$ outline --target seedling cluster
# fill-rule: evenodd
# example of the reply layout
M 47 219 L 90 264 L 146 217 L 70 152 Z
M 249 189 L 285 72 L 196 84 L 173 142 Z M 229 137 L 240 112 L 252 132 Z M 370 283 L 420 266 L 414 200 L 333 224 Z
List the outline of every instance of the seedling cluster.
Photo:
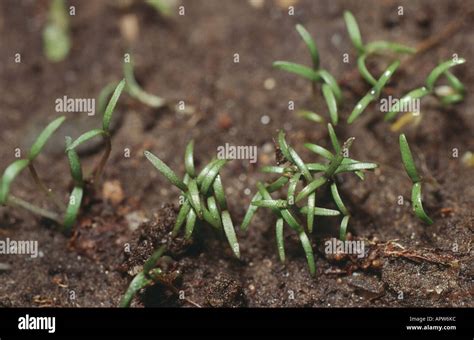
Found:
M 350 215 L 340 196 L 337 186 L 336 175 L 341 173 L 354 172 L 359 178 L 364 179 L 363 171 L 375 169 L 377 165 L 373 163 L 361 162 L 348 157 L 349 149 L 355 138 L 350 138 L 341 146 L 332 125 L 328 123 L 328 131 L 334 151 L 333 153 L 321 146 L 307 142 L 304 146 L 311 151 L 325 159 L 327 163 L 305 163 L 294 149 L 287 144 L 284 131 L 280 130 L 278 137 L 279 151 L 282 155 L 281 163 L 286 166 L 267 166 L 262 168 L 262 172 L 279 174 L 280 178 L 269 184 L 257 183 L 258 192 L 252 199 L 251 204 L 244 218 L 241 228 L 246 231 L 253 216 L 259 207 L 270 208 L 277 217 L 276 228 L 276 236 L 278 251 L 281 262 L 285 262 L 284 237 L 283 233 L 284 221 L 297 233 L 305 252 L 311 276 L 315 274 L 315 267 L 313 251 L 306 231 L 307 230 L 310 234 L 313 230 L 315 216 L 336 216 L 343 215 L 340 225 L 339 236 L 341 240 L 345 240 Z M 316 206 L 316 191 L 326 184 L 330 184 L 333 200 L 340 211 Z M 288 184 L 286 199 L 273 199 L 270 194 L 281 189 Z M 302 215 L 306 215 L 306 230 L 302 222 Z M 306 199 L 307 203 L 298 207 L 297 203 Z M 302 183 L 303 187 L 298 193 L 298 183 Z
M 181 206 L 173 229 L 171 233 L 172 238 L 177 237 L 184 225 L 185 230 L 184 235 L 185 239 L 191 239 L 197 223 L 205 222 L 219 231 L 223 231 L 235 256 L 240 259 L 240 249 L 230 214 L 228 210 L 226 197 L 221 178 L 220 171 L 228 161 L 220 159 L 215 159 L 210 162 L 197 174 L 194 163 L 194 141 L 190 140 L 186 148 L 184 158 L 185 176 L 181 179 L 160 159 L 149 151 L 145 151 L 144 155 L 159 172 L 173 185 L 181 191 Z M 161 280 L 162 270 L 156 267 L 157 262 L 167 250 L 167 245 L 161 245 L 143 265 L 143 269 L 132 281 L 120 304 L 123 308 L 129 306 L 133 298 L 140 289 Z

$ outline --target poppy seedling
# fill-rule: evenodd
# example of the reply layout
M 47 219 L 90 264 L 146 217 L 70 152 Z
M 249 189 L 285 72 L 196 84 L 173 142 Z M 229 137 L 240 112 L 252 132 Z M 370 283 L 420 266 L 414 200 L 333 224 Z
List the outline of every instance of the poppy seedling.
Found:
M 101 174 L 110 155 L 112 146 L 111 142 L 110 125 L 115 107 L 122 92 L 126 84 L 125 79 L 122 79 L 116 87 L 113 94 L 106 107 L 103 114 L 102 127 L 101 129 L 93 129 L 81 135 L 67 147 L 66 152 L 68 152 L 76 148 L 80 145 L 97 136 L 102 136 L 105 141 L 105 150 L 101 159 L 92 172 L 93 176 L 93 181 L 95 185 L 98 185 Z
M 448 60 L 439 64 L 439 65 L 432 70 L 426 79 L 425 86 L 412 90 L 402 97 L 385 116 L 384 119 L 387 121 L 394 119 L 401 109 L 405 105 L 411 101 L 420 99 L 426 96 L 433 95 L 440 99 L 441 102 L 446 105 L 456 103 L 464 99 L 465 91 L 465 87 L 457 77 L 449 71 L 450 68 L 465 63 L 465 59 L 460 58 L 455 60 Z M 447 91 L 437 91 L 435 86 L 438 78 L 443 75 L 445 76 L 449 84 L 447 87 Z
M 58 214 L 36 206 L 23 200 L 20 198 L 10 194 L 10 188 L 16 177 L 27 167 L 38 189 L 46 194 L 52 201 L 54 203 L 60 207 L 64 206 L 47 187 L 38 175 L 34 166 L 34 162 L 36 158 L 41 152 L 49 139 L 52 135 L 61 125 L 64 121 L 66 117 L 62 116 L 52 121 L 40 134 L 32 145 L 30 150 L 26 159 L 19 159 L 10 164 L 5 170 L 1 179 L 0 186 L 0 204 L 14 206 L 23 208 L 33 213 L 57 222 L 61 225 L 61 221 Z
M 174 171 L 156 156 L 149 151 L 145 151 L 145 156 L 151 163 L 167 180 L 181 191 L 182 204 L 178 213 L 175 224 L 171 233 L 172 238 L 177 237 L 183 227 L 185 239 L 191 239 L 197 222 L 206 222 L 217 230 L 223 230 L 230 246 L 235 256 L 240 259 L 240 249 L 230 214 L 228 210 L 226 197 L 219 172 L 228 161 L 217 159 L 213 160 L 197 173 L 194 164 L 194 142 L 190 141 L 186 147 L 184 161 L 186 172 L 182 180 L 177 176 Z M 167 249 L 167 245 L 162 245 L 153 253 L 143 266 L 142 272 L 135 276 L 120 303 L 120 307 L 128 307 L 136 293 L 147 286 L 160 281 L 162 272 L 160 268 L 155 268 L 157 262 Z
M 375 41 L 364 45 L 362 39 L 357 21 L 351 12 L 345 10 L 344 14 L 344 18 L 349 34 L 351 40 L 357 52 L 357 63 L 358 69 L 361 75 L 370 85 L 374 86 L 377 84 L 377 80 L 368 70 L 366 64 L 366 59 L 373 54 L 379 54 L 383 52 L 389 51 L 401 54 L 411 54 L 416 52 L 415 49 L 401 44 L 384 41 Z
M 259 207 L 270 208 L 277 217 L 276 228 L 276 237 L 279 256 L 281 261 L 285 261 L 283 228 L 285 222 L 298 234 L 307 259 L 310 275 L 315 275 L 315 268 L 314 257 L 311 245 L 302 222 L 304 215 L 306 215 L 307 232 L 313 232 L 314 216 L 339 216 L 342 212 L 343 216 L 340 226 L 339 235 L 341 240 L 345 240 L 349 218 L 349 212 L 342 200 L 337 187 L 335 175 L 345 172 L 354 172 L 359 178 L 364 179 L 363 171 L 377 168 L 376 164 L 356 161 L 346 156 L 354 138 L 350 138 L 341 146 L 331 124 L 328 124 L 329 134 L 335 153 L 315 144 L 305 143 L 306 148 L 327 160 L 327 163 L 305 163 L 292 147 L 287 144 L 284 132 L 280 130 L 278 138 L 278 150 L 282 154 L 284 166 L 267 166 L 262 168 L 262 172 L 279 174 L 280 178 L 269 184 L 257 183 L 258 191 L 251 200 L 251 204 L 245 216 L 241 226 L 242 230 L 247 230 L 253 216 Z M 328 183 L 331 185 L 331 192 L 334 201 L 339 210 L 316 207 L 316 190 Z M 286 200 L 272 198 L 270 194 L 288 185 Z M 307 198 L 307 205 L 301 206 L 295 204 Z M 303 182 L 303 188 L 297 192 L 299 182 Z
M 46 57 L 53 62 L 58 62 L 64 60 L 67 56 L 71 47 L 71 40 L 69 32 L 69 15 L 66 9 L 65 0 L 51 0 L 48 18 L 48 21 L 43 31 L 43 47 Z
M 422 179 L 419 175 L 416 168 L 405 134 L 400 134 L 399 138 L 400 150 L 402 159 L 405 169 L 413 184 L 411 197 L 413 209 L 417 217 L 429 225 L 433 224 L 432 220 L 426 213 L 423 208 L 422 202 L 421 185 Z
M 294 73 L 312 81 L 313 91 L 315 91 L 317 83 L 322 83 L 322 94 L 326 102 L 331 120 L 334 125 L 337 125 L 338 121 L 338 112 L 337 105 L 341 103 L 342 99 L 342 93 L 335 79 L 327 70 L 320 68 L 320 64 L 319 53 L 316 44 L 307 30 L 301 25 L 296 25 L 296 29 L 306 45 L 310 53 L 312 61 L 312 68 L 300 64 L 284 61 L 274 61 L 273 66 L 279 69 Z M 302 111 L 299 113 L 305 118 L 317 122 L 321 122 L 322 118 L 314 112 Z

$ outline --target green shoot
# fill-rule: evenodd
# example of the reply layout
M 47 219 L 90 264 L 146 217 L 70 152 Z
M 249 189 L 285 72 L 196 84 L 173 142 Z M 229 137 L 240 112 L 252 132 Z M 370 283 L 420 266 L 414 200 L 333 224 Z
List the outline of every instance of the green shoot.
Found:
M 124 79 L 119 82 L 114 91 L 112 96 L 104 110 L 102 124 L 102 129 L 94 129 L 84 133 L 67 147 L 66 152 L 73 150 L 80 145 L 97 136 L 102 136 L 105 141 L 105 150 L 102 157 L 96 166 L 93 172 L 94 176 L 93 181 L 95 185 L 98 185 L 100 177 L 111 152 L 111 144 L 110 123 L 112 119 L 113 112 L 120 96 L 126 84 Z
M 81 204 L 84 190 L 83 188 L 84 184 L 82 172 L 82 169 L 78 155 L 74 149 L 67 149 L 71 146 L 72 140 L 70 137 L 66 137 L 66 151 L 69 162 L 70 167 L 71 175 L 74 181 L 74 187 L 71 193 L 69 198 L 69 202 L 68 206 L 66 210 L 63 224 L 66 232 L 69 232 L 74 224 L 77 218 Z
M 173 16 L 179 3 L 179 0 L 146 0 L 146 3 L 151 6 L 158 12 L 164 16 L 167 17 Z
M 36 206 L 10 194 L 10 188 L 15 179 L 24 169 L 28 167 L 31 175 L 35 183 L 40 190 L 46 193 L 49 198 L 57 205 L 62 206 L 55 197 L 41 180 L 38 175 L 34 166 L 34 161 L 41 152 L 45 145 L 52 135 L 61 125 L 64 121 L 66 117 L 62 116 L 52 121 L 40 134 L 29 151 L 27 159 L 20 159 L 15 161 L 8 166 L 4 172 L 0 184 L 0 205 L 10 205 L 26 209 L 33 213 L 58 222 L 60 221 L 57 214 Z
M 420 99 L 426 96 L 431 95 L 438 97 L 443 104 L 451 104 L 464 100 L 465 89 L 464 85 L 449 71 L 450 68 L 465 63 L 465 59 L 460 58 L 455 60 L 449 60 L 441 63 L 430 72 L 425 82 L 425 86 L 411 90 L 398 101 L 391 110 L 391 111 L 386 114 L 384 118 L 387 121 L 394 119 L 405 104 L 411 101 Z M 447 94 L 441 93 L 437 93 L 435 85 L 441 75 L 445 76 L 449 84 L 449 91 Z
M 123 68 L 124 77 L 126 81 L 126 92 L 130 94 L 134 98 L 138 100 L 144 104 L 152 108 L 157 109 L 162 107 L 166 105 L 166 101 L 162 98 L 146 92 L 140 87 L 135 78 L 133 68 L 133 60 L 130 54 L 130 61 L 124 61 Z
M 421 183 L 422 179 L 418 174 L 405 134 L 401 134 L 399 137 L 399 141 L 402 160 L 406 171 L 408 175 L 413 183 L 412 194 L 412 203 L 413 209 L 417 217 L 429 225 L 433 224 L 432 219 L 428 216 L 424 210 L 422 204 Z
M 308 237 L 301 221 L 306 220 L 306 230 L 311 233 L 314 229 L 314 216 L 339 216 L 342 212 L 343 218 L 341 222 L 339 234 L 341 239 L 345 239 L 349 217 L 349 212 L 342 200 L 337 188 L 336 175 L 345 172 L 352 172 L 361 177 L 362 170 L 370 170 L 376 168 L 377 164 L 356 161 L 345 156 L 355 138 L 349 138 L 341 147 L 332 125 L 328 124 L 329 135 L 336 154 L 316 144 L 306 143 L 305 147 L 316 154 L 324 158 L 325 163 L 305 163 L 292 147 L 286 142 L 284 131 L 280 131 L 278 137 L 279 148 L 287 163 L 283 166 L 267 166 L 262 168 L 262 172 L 279 174 L 279 178 L 270 184 L 257 183 L 258 191 L 252 199 L 241 226 L 241 230 L 247 230 L 253 216 L 260 207 L 269 209 L 277 216 L 276 229 L 276 237 L 278 252 L 281 261 L 285 262 L 285 256 L 283 230 L 285 223 L 298 234 L 307 258 L 310 275 L 315 275 L 314 257 Z M 339 210 L 335 210 L 316 206 L 317 190 L 327 183 L 331 184 L 331 192 L 335 203 Z M 281 189 L 288 184 L 286 200 L 272 198 L 271 193 Z M 307 198 L 307 204 L 303 205 L 296 204 Z M 297 189 L 299 182 L 303 185 L 302 190 Z
M 370 85 L 375 86 L 377 82 L 376 78 L 369 72 L 366 66 L 366 60 L 370 55 L 388 51 L 394 52 L 400 54 L 411 54 L 417 51 L 413 48 L 400 44 L 383 41 L 378 41 L 369 43 L 365 45 L 363 43 L 359 28 L 356 20 L 352 13 L 348 11 L 344 11 L 344 18 L 349 34 L 351 40 L 357 52 L 357 64 L 359 71 L 362 76 Z
M 331 120 L 334 125 L 337 125 L 338 119 L 338 114 L 337 105 L 341 103 L 342 99 L 342 93 L 334 77 L 327 71 L 320 68 L 320 64 L 319 53 L 316 44 L 309 33 L 301 24 L 296 25 L 296 29 L 309 50 L 312 61 L 312 68 L 300 64 L 284 61 L 275 61 L 273 64 L 274 67 L 282 70 L 296 74 L 311 81 L 314 93 L 317 83 L 322 83 L 322 93 L 328 107 Z M 302 116 L 311 120 L 319 122 L 320 116 L 314 113 L 308 114 L 303 114 Z
M 53 62 L 60 62 L 66 58 L 71 48 L 71 39 L 69 33 L 69 17 L 64 0 L 51 0 L 48 21 L 43 31 L 43 46 L 46 57 Z
M 398 67 L 399 67 L 400 63 L 399 61 L 395 61 L 390 65 L 375 84 L 373 88 L 363 97 L 359 101 L 356 105 L 349 117 L 347 121 L 349 125 L 354 122 L 365 110 L 369 104 L 379 98 L 384 87 Z

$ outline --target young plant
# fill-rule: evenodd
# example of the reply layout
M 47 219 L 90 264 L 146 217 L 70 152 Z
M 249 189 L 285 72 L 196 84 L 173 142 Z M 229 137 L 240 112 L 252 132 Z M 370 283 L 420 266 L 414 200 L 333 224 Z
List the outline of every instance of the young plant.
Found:
M 274 61 L 273 66 L 279 69 L 294 73 L 312 81 L 313 91 L 315 91 L 317 83 L 322 83 L 321 91 L 328 107 L 330 117 L 333 124 L 337 126 L 338 120 L 338 112 L 337 105 L 341 103 L 342 99 L 342 93 L 334 77 L 329 72 L 324 69 L 320 68 L 319 53 L 316 44 L 307 30 L 301 25 L 296 25 L 296 29 L 306 45 L 310 53 L 312 61 L 312 68 L 300 64 L 284 61 Z M 316 122 L 321 122 L 322 119 L 317 113 L 304 111 L 300 113 L 303 117 Z
M 126 83 L 124 78 L 116 87 L 113 94 L 104 111 L 101 129 L 93 129 L 83 134 L 74 141 L 67 147 L 66 152 L 73 150 L 83 143 L 97 136 L 102 136 L 105 141 L 105 150 L 101 159 L 92 172 L 93 176 L 93 184 L 98 185 L 100 177 L 103 171 L 105 165 L 110 155 L 112 146 L 111 143 L 110 124 L 115 107 Z
M 389 51 L 401 54 L 411 54 L 416 52 L 415 49 L 401 44 L 384 41 L 375 41 L 364 45 L 361 36 L 359 28 L 355 18 L 351 12 L 345 10 L 344 14 L 344 18 L 349 34 L 351 40 L 357 52 L 357 65 L 361 75 L 370 85 L 375 86 L 377 82 L 376 78 L 368 71 L 365 62 L 368 57 L 373 54 L 378 54 Z
M 411 197 L 413 209 L 417 217 L 429 225 L 433 224 L 432 220 L 426 213 L 423 208 L 422 203 L 421 185 L 422 179 L 419 175 L 416 168 L 405 134 L 400 134 L 399 138 L 400 150 L 402 159 L 405 169 L 413 184 Z
M 446 105 L 456 103 L 464 99 L 465 91 L 465 87 L 457 77 L 449 71 L 450 68 L 465 63 L 465 59 L 460 58 L 446 61 L 441 63 L 430 72 L 425 82 L 425 86 L 411 90 L 398 101 L 393 107 L 390 112 L 386 114 L 384 119 L 387 121 L 393 120 L 404 106 L 411 101 L 420 99 L 429 95 L 433 95 L 440 99 L 441 102 Z M 436 83 L 441 75 L 445 75 L 446 78 L 449 84 L 446 91 L 437 91 Z
M 1 179 L 0 186 L 0 204 L 23 208 L 33 213 L 57 222 L 57 223 L 62 224 L 58 214 L 36 206 L 10 194 L 10 188 L 16 177 L 27 167 L 38 189 L 47 195 L 52 201 L 54 203 L 61 208 L 63 206 L 62 202 L 60 203 L 39 177 L 34 166 L 34 162 L 36 158 L 41 152 L 49 139 L 52 135 L 61 125 L 64 121 L 66 117 L 62 116 L 57 118 L 53 121 L 42 131 L 33 144 L 26 159 L 19 159 L 10 164 L 5 170 Z
M 71 176 L 73 177 L 74 186 L 69 198 L 69 203 L 65 215 L 63 224 L 66 232 L 69 232 L 72 228 L 77 218 L 81 204 L 84 191 L 84 183 L 81 164 L 80 165 L 80 160 L 75 150 L 73 149 L 69 149 L 72 143 L 72 138 L 68 136 L 66 138 L 66 152 L 70 167 Z
M 335 154 L 317 144 L 305 143 L 306 148 L 327 160 L 327 163 L 305 163 L 292 147 L 287 144 L 284 132 L 280 130 L 278 138 L 278 153 L 281 153 L 283 159 L 280 163 L 286 166 L 267 166 L 262 168 L 262 172 L 279 174 L 280 178 L 269 184 L 257 183 L 258 191 L 251 200 L 251 204 L 245 216 L 241 226 L 242 230 L 247 230 L 253 216 L 259 207 L 270 208 L 277 217 L 276 228 L 276 237 L 279 256 L 281 261 L 285 262 L 283 227 L 285 222 L 298 234 L 307 258 L 310 275 L 315 275 L 315 268 L 314 257 L 311 245 L 302 223 L 305 214 L 306 224 L 308 232 L 313 232 L 314 216 L 337 216 L 343 214 L 339 232 L 340 239 L 345 240 L 349 218 L 349 213 L 340 196 L 337 188 L 336 175 L 345 172 L 354 172 L 359 178 L 364 179 L 363 171 L 377 168 L 376 164 L 357 161 L 348 157 L 348 151 L 354 139 L 350 138 L 341 146 L 331 124 L 328 124 L 329 135 Z M 330 184 L 332 197 L 339 211 L 316 206 L 316 190 L 328 183 Z M 272 198 L 270 194 L 281 189 L 288 184 L 286 200 Z M 306 205 L 299 206 L 295 204 L 307 198 Z M 298 192 L 298 185 L 301 181 L 303 188 Z
M 158 12 L 164 16 L 167 17 L 173 16 L 180 1 L 178 0 L 146 0 L 146 3 L 151 6 Z
M 381 94 L 383 89 L 392 76 L 395 71 L 399 67 L 400 63 L 399 61 L 395 61 L 390 65 L 375 84 L 373 88 L 363 97 L 359 101 L 356 105 L 348 118 L 347 123 L 352 124 L 365 110 L 370 103 L 373 102 L 379 98 Z
M 217 230 L 223 231 L 235 256 L 240 259 L 240 249 L 230 214 L 228 210 L 225 194 L 219 172 L 228 161 L 215 158 L 198 173 L 195 168 L 193 152 L 195 143 L 191 140 L 186 147 L 184 158 L 185 174 L 182 180 L 164 162 L 150 152 L 145 150 L 145 156 L 160 173 L 172 184 L 181 190 L 182 204 L 177 216 L 175 224 L 171 234 L 172 239 L 177 237 L 184 225 L 184 236 L 186 240 L 192 237 L 197 222 L 206 222 Z M 143 269 L 132 281 L 120 304 L 121 307 L 128 307 L 133 297 L 139 290 L 160 280 L 162 272 L 160 268 L 155 268 L 158 260 L 167 251 L 167 245 L 161 245 L 144 264 Z
M 71 39 L 69 33 L 69 15 L 66 9 L 66 5 L 64 0 L 52 0 L 50 3 L 48 21 L 43 31 L 43 46 L 46 57 L 53 62 L 58 62 L 64 60 L 67 56 L 71 47 Z

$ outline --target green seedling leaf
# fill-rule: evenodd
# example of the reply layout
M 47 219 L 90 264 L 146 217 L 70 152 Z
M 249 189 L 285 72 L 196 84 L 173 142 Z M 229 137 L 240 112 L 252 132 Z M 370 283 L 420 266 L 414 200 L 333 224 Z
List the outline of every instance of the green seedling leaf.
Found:
M 314 222 L 314 218 L 316 210 L 315 203 L 316 205 L 316 193 L 314 192 L 308 196 L 307 215 L 307 227 L 309 232 L 311 233 L 313 229 Z
M 368 43 L 365 47 L 366 54 L 371 54 L 376 52 L 388 50 L 401 54 L 412 54 L 416 52 L 416 49 L 402 44 L 385 41 L 373 41 L 375 42 Z
M 216 225 L 219 229 L 222 228 L 222 225 L 220 217 L 220 213 L 216 203 L 216 201 L 214 197 L 210 196 L 207 200 L 207 204 L 209 209 L 210 215 L 211 213 L 212 218 L 216 223 Z
M 289 179 L 288 177 L 281 177 L 279 178 L 267 186 L 266 185 L 266 190 L 270 193 L 274 192 L 278 190 L 288 183 Z
M 222 183 L 220 175 L 217 175 L 214 181 L 213 186 L 214 193 L 216 197 L 218 203 L 221 210 L 227 210 L 227 204 L 225 196 L 225 192 Z
M 314 112 L 306 110 L 299 110 L 298 112 L 297 110 L 297 115 L 303 118 L 311 121 L 317 123 L 324 123 L 324 118 L 318 114 Z
M 8 198 L 11 185 L 20 172 L 24 170 L 29 164 L 30 161 L 26 159 L 19 159 L 10 164 L 6 169 L 3 174 L 0 185 L 0 204 L 5 204 Z
M 208 172 L 205 176 L 202 182 L 200 189 L 201 194 L 206 195 L 222 167 L 227 163 L 227 160 L 218 160 L 215 164 Z
M 198 186 L 201 186 L 203 181 L 205 177 L 209 171 L 218 161 L 217 159 L 214 159 L 206 165 L 197 176 L 197 180 Z
M 368 55 L 364 53 L 357 57 L 357 66 L 361 75 L 370 85 L 374 86 L 378 82 L 377 81 L 372 75 L 367 68 L 366 63 L 366 59 Z
M 311 55 L 313 67 L 314 71 L 315 70 L 319 69 L 319 55 L 317 47 L 309 32 L 300 24 L 296 24 L 296 29 L 308 48 Z
M 285 256 L 284 239 L 284 235 L 283 230 L 284 222 L 283 218 L 279 218 L 276 223 L 276 235 L 277 247 L 280 260 L 283 264 L 285 261 Z
M 328 130 L 331 142 L 336 154 L 339 153 L 341 148 L 336 134 L 333 127 L 329 122 L 328 125 Z
M 377 82 L 374 87 L 375 92 L 375 98 L 379 97 L 383 89 L 394 73 L 398 68 L 400 65 L 400 61 L 396 60 L 398 61 L 395 61 L 391 64 L 389 66 L 382 74 Z
M 332 160 L 334 156 L 330 151 L 318 145 L 310 143 L 305 143 L 304 146 L 305 147 L 309 150 L 329 160 Z
M 76 221 L 79 210 L 81 205 L 83 194 L 83 188 L 77 186 L 73 188 L 70 196 L 68 206 L 66 210 L 64 221 L 64 227 L 66 232 L 70 231 Z
M 336 80 L 330 73 L 325 70 L 322 69 L 317 72 L 318 74 L 329 87 L 332 91 L 334 95 L 337 102 L 337 103 L 341 103 L 342 99 L 342 92 L 339 86 L 338 85 Z
M 449 60 L 444 62 L 440 64 L 434 69 L 431 72 L 428 76 L 426 80 L 426 87 L 432 92 L 434 89 L 435 84 L 438 78 L 450 68 L 455 66 L 458 65 L 465 63 L 466 59 L 460 58 L 456 60 Z
M 252 205 L 254 205 L 258 207 L 270 208 L 281 209 L 287 209 L 289 205 L 287 201 L 285 200 L 260 200 L 252 202 Z
M 365 49 L 362 40 L 359 28 L 356 20 L 352 13 L 348 11 L 344 11 L 344 18 L 349 34 L 350 38 L 358 53 L 358 54 L 362 54 L 363 53 Z
M 57 118 L 50 123 L 48 125 L 40 134 L 32 146 L 29 153 L 28 158 L 31 161 L 35 159 L 39 154 L 51 136 L 61 125 L 65 119 L 65 115 Z
M 188 199 L 185 199 L 178 213 L 175 223 L 172 233 L 172 236 L 176 236 L 179 232 L 188 214 L 191 209 L 191 205 Z
M 283 130 L 280 130 L 278 136 L 278 143 L 281 151 L 283 155 L 289 162 L 294 163 L 294 161 L 291 156 L 290 154 L 288 145 L 285 138 L 285 134 Z
M 334 125 L 337 125 L 338 121 L 338 116 L 336 99 L 335 98 L 333 92 L 329 86 L 323 83 L 322 88 L 322 92 L 328 107 L 330 115 L 331 120 Z
M 342 200 L 339 194 L 336 183 L 332 183 L 331 186 L 331 191 L 334 201 L 339 209 L 343 215 L 349 215 L 349 213 Z
M 283 174 L 287 172 L 290 172 L 291 169 L 289 168 L 280 167 L 276 166 L 265 166 L 260 169 L 260 171 L 263 173 L 270 173 Z
M 297 185 L 301 176 L 301 173 L 296 173 L 296 174 L 292 176 L 289 182 L 288 190 L 287 195 L 287 204 L 292 205 L 294 205 L 295 201 L 295 197 L 294 197 Z
M 299 64 L 291 62 L 281 61 L 276 61 L 274 62 L 273 63 L 273 67 L 282 70 L 292 73 L 296 74 L 302 77 L 310 80 L 314 82 L 318 82 L 321 78 L 320 74 L 312 69 L 306 66 Z
M 303 228 L 296 219 L 291 213 L 288 209 L 280 209 L 281 215 L 288 225 L 299 234 L 299 233 L 304 232 L 304 229 Z
M 301 172 L 305 178 L 308 182 L 313 180 L 311 179 L 313 179 L 308 169 L 303 161 L 299 156 L 294 149 L 290 147 L 291 148 L 288 148 L 289 153 L 295 164 Z
M 110 123 L 111 121 L 113 112 L 120 96 L 125 86 L 125 79 L 122 79 L 118 84 L 114 91 L 114 92 L 111 98 L 106 107 L 103 117 L 103 129 L 105 132 L 109 132 Z
M 191 238 L 196 222 L 197 216 L 193 209 L 190 209 L 190 210 L 187 215 L 186 219 L 185 232 L 185 239 L 188 240 Z
M 299 233 L 299 235 L 300 241 L 304 250 L 306 257 L 311 277 L 312 276 L 314 276 L 316 272 L 314 257 L 312 248 L 308 237 L 304 231 L 303 231 Z
M 186 172 L 190 177 L 194 177 L 196 176 L 196 172 L 195 170 L 193 153 L 194 147 L 194 142 L 192 139 L 187 145 L 185 152 L 185 166 Z
M 236 257 L 240 259 L 240 250 L 239 246 L 232 221 L 229 212 L 226 210 L 224 210 L 221 215 L 222 219 L 223 228 L 228 241 L 231 248 Z
M 346 239 L 348 223 L 350 218 L 350 216 L 346 215 L 348 216 L 344 216 L 341 222 L 340 227 L 339 234 L 339 238 L 341 241 L 345 241 Z
M 378 165 L 374 163 L 360 162 L 354 161 L 356 162 L 351 163 L 341 164 L 334 173 L 337 174 L 344 172 L 355 172 L 358 176 L 360 179 L 360 174 L 357 174 L 357 171 L 364 170 L 372 170 L 378 167 Z
M 262 199 L 262 198 L 261 194 L 257 192 L 252 198 L 248 209 L 244 217 L 243 221 L 241 225 L 241 230 L 245 231 L 247 230 L 252 218 L 258 209 L 258 206 L 254 205 L 253 203 Z
M 327 170 L 328 166 L 324 164 L 318 163 L 308 163 L 307 166 L 310 171 L 319 172 L 324 172 Z
M 315 191 L 321 186 L 327 182 L 327 178 L 323 177 L 319 177 L 310 183 L 305 187 L 303 188 L 296 198 L 296 202 L 299 202 L 300 200 L 305 198 Z
M 79 157 L 77 153 L 74 149 L 70 149 L 70 150 L 66 152 L 69 161 L 70 167 L 71 175 L 77 187 L 78 186 L 82 186 L 83 184 L 83 175 Z M 72 143 L 72 141 L 71 137 L 67 136 L 66 138 L 65 136 L 66 142 L 66 150 Z
M 124 76 L 125 78 L 127 87 L 126 88 L 127 92 L 133 97 L 137 99 L 146 105 L 156 109 L 160 108 L 166 105 L 166 101 L 162 98 L 148 93 L 142 89 L 136 81 L 133 70 L 133 62 L 131 61 L 129 62 L 124 62 L 123 67 Z
M 144 154 L 147 159 L 151 162 L 154 167 L 168 179 L 168 181 L 177 187 L 184 192 L 188 191 L 186 186 L 168 166 L 157 157 L 150 152 L 145 150 Z
M 420 181 L 421 179 L 417 172 L 413 157 L 411 152 L 405 135 L 402 133 L 399 137 L 399 141 L 402 160 L 405 168 L 408 175 L 411 179 L 413 183 L 421 182 Z
M 66 152 L 72 149 L 74 149 L 85 142 L 91 139 L 100 135 L 100 136 L 104 136 L 107 134 L 101 129 L 93 129 L 83 134 L 74 141 L 66 150 Z
M 110 82 L 101 90 L 98 96 L 97 111 L 99 114 L 104 115 L 110 96 L 111 97 L 115 90 L 118 84 L 117 82 Z
M 413 209 L 418 218 L 419 218 L 426 223 L 430 225 L 434 223 L 433 222 L 431 218 L 427 215 L 423 208 L 422 201 L 421 188 L 421 184 L 422 183 L 418 182 L 414 184 L 412 190 L 412 199 Z
M 332 209 L 323 208 L 319 207 L 315 207 L 313 215 L 318 216 L 336 216 L 340 215 L 340 212 L 336 210 Z M 306 215 L 308 215 L 308 207 L 305 206 L 300 209 L 300 212 Z
M 459 79 L 453 74 L 448 70 L 444 72 L 445 77 L 447 78 L 448 82 L 453 89 L 457 92 L 463 94 L 464 94 L 466 90 L 465 87 Z
M 202 209 L 201 205 L 200 200 L 199 190 L 195 179 L 191 179 L 188 183 L 187 188 L 188 186 L 188 197 L 192 207 L 200 219 L 202 219 Z

